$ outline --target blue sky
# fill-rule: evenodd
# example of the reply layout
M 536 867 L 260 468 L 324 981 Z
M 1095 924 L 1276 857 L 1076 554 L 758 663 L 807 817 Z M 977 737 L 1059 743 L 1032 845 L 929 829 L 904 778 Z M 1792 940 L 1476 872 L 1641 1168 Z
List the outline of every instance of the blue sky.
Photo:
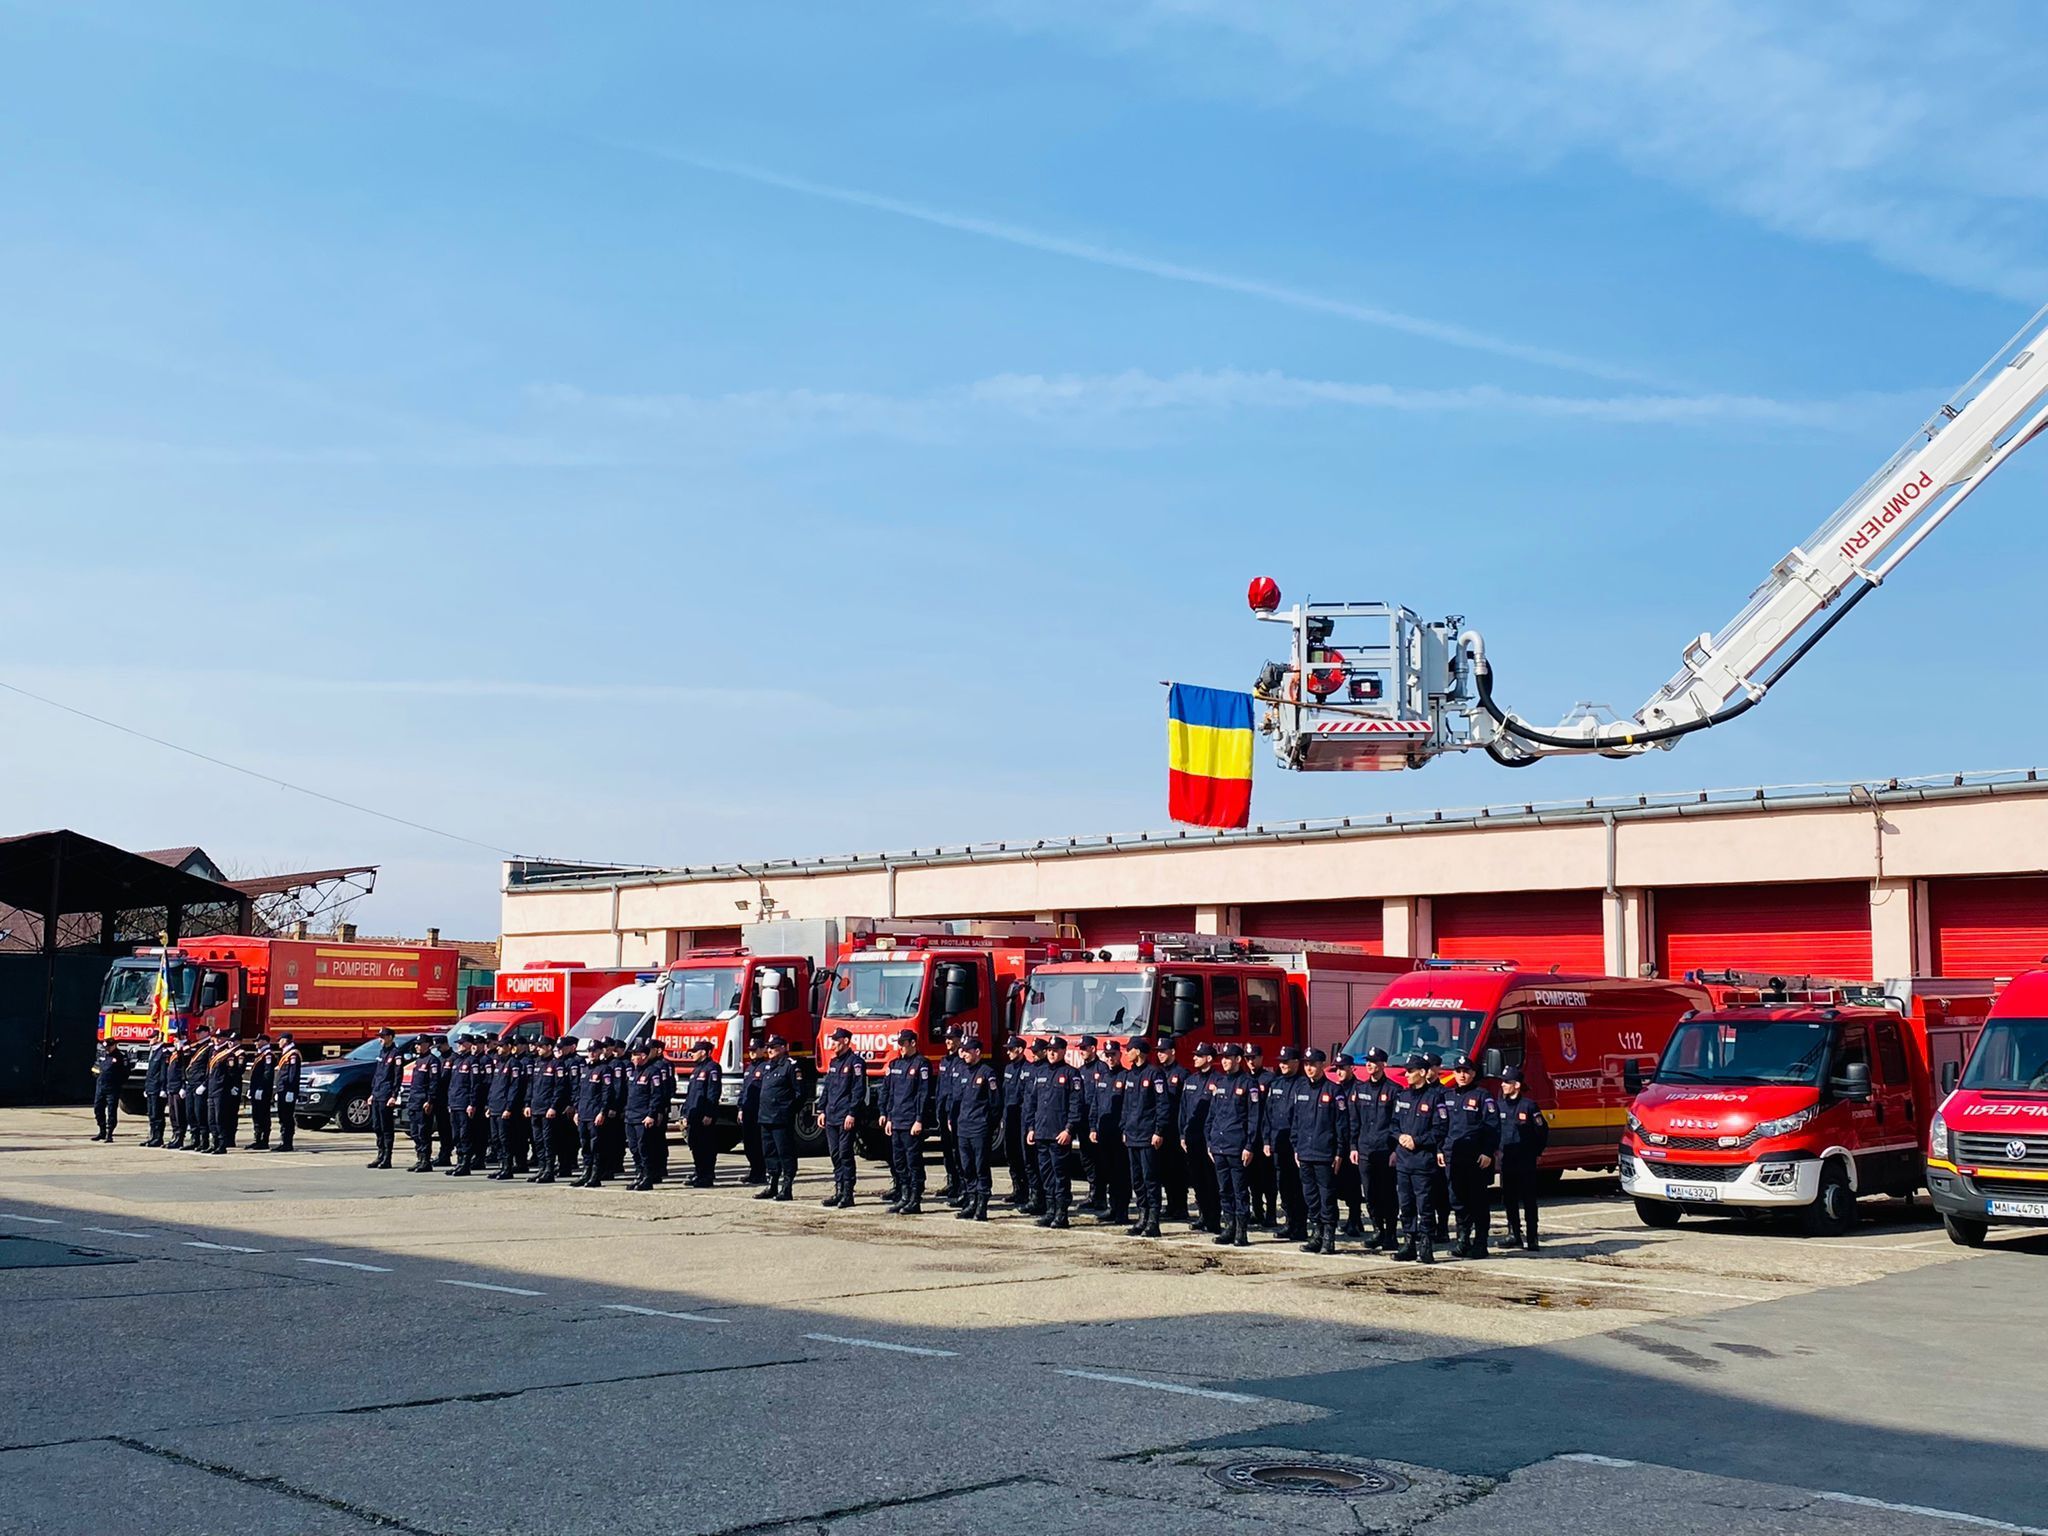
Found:
M 1270 645 L 1241 604 L 1251 574 L 1324 598 L 1391 598 L 1486 629 L 1505 702 L 1541 721 L 1588 697 L 1627 711 L 2048 295 L 2048 48 L 2029 5 L 1441 4 L 1412 8 L 1264 0 L 1002 0 L 922 6 L 157 5 L 141 0 L 0 0 L 0 533 L 0 680 L 496 848 L 680 863 L 1159 826 L 1165 817 L 1160 678 L 1244 686 Z M 2028 679 L 2048 627 L 2038 595 L 2048 450 L 2022 455 L 1753 716 L 1644 762 L 1557 762 L 1511 777 L 1480 758 L 1384 776 L 1259 776 L 1257 818 L 2035 764 L 2048 740 Z M 0 692 L 6 830 L 68 825 L 137 846 L 198 842 L 241 869 L 379 861 L 368 926 L 495 931 L 495 854 L 310 802 Z

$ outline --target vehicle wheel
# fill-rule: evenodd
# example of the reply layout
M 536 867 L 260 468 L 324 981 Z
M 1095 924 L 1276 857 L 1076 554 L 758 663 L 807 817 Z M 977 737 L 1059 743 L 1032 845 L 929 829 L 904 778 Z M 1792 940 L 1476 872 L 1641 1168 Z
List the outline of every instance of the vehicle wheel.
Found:
M 1664 1202 L 1637 1198 L 1634 1203 L 1637 1215 L 1644 1225 L 1657 1229 L 1669 1229 L 1678 1226 L 1683 1212 L 1678 1206 Z
M 1853 1225 L 1855 1217 L 1855 1195 L 1839 1162 L 1830 1164 L 1823 1169 L 1816 1198 L 1802 1215 L 1802 1231 L 1808 1237 L 1829 1237 L 1842 1235 Z
M 329 1123 L 327 1119 L 320 1117 L 307 1117 L 301 1116 L 296 1118 L 296 1124 L 299 1129 L 309 1131 L 318 1131 L 326 1128 Z
M 339 1128 L 346 1131 L 367 1132 L 371 1129 L 371 1108 L 367 1091 L 360 1091 L 351 1094 L 341 1101 L 337 1118 Z
M 815 1098 L 807 1095 L 797 1106 L 795 1128 L 796 1156 L 801 1159 L 827 1156 L 828 1148 L 824 1129 L 817 1121 Z
M 1987 1237 L 1988 1223 L 1971 1219 L 1945 1215 L 1942 1220 L 1948 1238 L 1957 1245 L 1973 1248 L 1983 1247 Z

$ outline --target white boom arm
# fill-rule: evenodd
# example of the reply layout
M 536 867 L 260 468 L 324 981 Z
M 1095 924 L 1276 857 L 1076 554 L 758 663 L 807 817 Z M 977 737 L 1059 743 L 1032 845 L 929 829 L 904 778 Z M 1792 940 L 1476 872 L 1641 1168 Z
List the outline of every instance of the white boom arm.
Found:
M 1252 602 L 1260 618 L 1289 624 L 1295 631 L 1290 664 L 1268 664 L 1255 691 L 1268 707 L 1262 728 L 1275 737 L 1276 755 L 1290 768 L 1335 769 L 1418 766 L 1447 751 L 1479 748 L 1516 767 L 1549 755 L 1590 752 L 1626 757 L 1733 718 L 1749 708 L 2000 466 L 2048 424 L 2048 308 L 2044 308 L 1809 538 L 1782 558 L 1729 625 L 1684 647 L 1680 670 L 1629 721 L 1608 720 L 1587 705 L 1548 731 L 1534 728 L 1495 706 L 1483 639 L 1456 617 L 1432 624 L 1384 603 L 1304 604 L 1281 613 L 1271 582 L 1254 582 Z M 1388 627 L 1362 643 L 1336 630 L 1357 619 Z M 1790 655 L 1766 673 L 1775 656 L 1796 643 Z

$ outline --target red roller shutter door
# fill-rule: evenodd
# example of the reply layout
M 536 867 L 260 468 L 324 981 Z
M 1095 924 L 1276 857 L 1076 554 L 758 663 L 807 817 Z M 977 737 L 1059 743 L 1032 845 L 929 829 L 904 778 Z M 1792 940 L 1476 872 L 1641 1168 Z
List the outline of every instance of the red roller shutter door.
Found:
M 1863 882 L 1704 887 L 1661 890 L 1655 893 L 1656 954 L 1662 975 L 1676 979 L 1691 970 L 1738 970 L 1868 979 L 1872 969 L 1869 889 Z
M 1473 894 L 1435 897 L 1432 902 L 1433 951 L 1443 958 L 1511 960 L 1528 967 L 1558 966 L 1561 970 L 1599 975 L 1605 972 L 1605 951 L 1600 893 L 1592 891 Z
M 2048 952 L 2048 875 L 1975 879 L 1945 879 L 1929 881 L 1928 894 L 1935 974 L 1962 977 L 2008 976 L 2040 964 Z
M 1261 904 L 1240 908 L 1239 931 L 1253 937 L 1302 939 L 1363 944 L 1375 952 L 1382 952 L 1384 932 L 1384 904 L 1377 900 L 1342 900 Z
M 1075 918 L 1084 943 L 1094 949 L 1109 945 L 1135 943 L 1141 932 L 1192 932 L 1195 928 L 1195 910 L 1193 906 L 1088 909 L 1077 912 Z

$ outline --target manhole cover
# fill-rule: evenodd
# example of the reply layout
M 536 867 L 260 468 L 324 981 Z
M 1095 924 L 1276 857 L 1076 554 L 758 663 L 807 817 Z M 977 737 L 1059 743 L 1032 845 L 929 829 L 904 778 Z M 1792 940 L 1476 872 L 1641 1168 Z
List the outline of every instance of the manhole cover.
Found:
M 1233 1491 L 1273 1493 L 1303 1496 L 1353 1498 L 1396 1492 L 1406 1487 L 1405 1479 L 1369 1463 L 1303 1459 L 1299 1460 L 1262 1460 L 1231 1463 L 1212 1469 L 1210 1476 Z

